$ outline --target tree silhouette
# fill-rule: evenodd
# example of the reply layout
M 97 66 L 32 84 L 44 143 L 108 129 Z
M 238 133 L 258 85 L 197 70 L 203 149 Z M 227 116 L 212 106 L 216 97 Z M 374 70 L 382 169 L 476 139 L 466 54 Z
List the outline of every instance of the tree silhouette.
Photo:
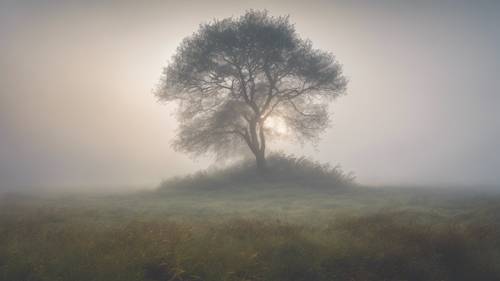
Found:
M 249 10 L 240 18 L 228 18 L 201 25 L 198 31 L 191 36 L 184 39 L 169 65 L 165 68 L 156 94 L 161 101 L 179 101 L 179 109 L 177 117 L 180 124 L 177 138 L 174 142 L 175 149 L 195 154 L 213 153 L 220 157 L 234 154 L 240 147 L 248 147 L 255 157 L 258 171 L 266 171 L 266 140 L 275 136 L 276 127 L 265 125 L 273 118 L 279 118 L 293 137 L 300 142 L 317 140 L 320 133 L 326 129 L 329 123 L 328 104 L 336 97 L 345 92 L 347 81 L 342 74 L 342 68 L 331 53 L 314 49 L 310 41 L 301 39 L 287 16 L 273 17 L 266 11 Z

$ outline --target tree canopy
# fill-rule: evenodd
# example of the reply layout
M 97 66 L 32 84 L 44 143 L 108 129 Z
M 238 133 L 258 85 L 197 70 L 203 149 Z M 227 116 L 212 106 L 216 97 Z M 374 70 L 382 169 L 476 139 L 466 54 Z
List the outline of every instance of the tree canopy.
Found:
M 267 12 L 250 10 L 237 19 L 233 17 L 202 24 L 197 32 L 183 40 L 171 62 L 165 69 L 156 94 L 162 102 L 178 101 L 179 105 L 177 117 L 179 122 L 178 136 L 174 143 L 176 149 L 197 155 L 211 153 L 221 157 L 231 155 L 243 147 L 248 147 L 255 156 L 259 169 L 265 169 L 266 141 L 279 135 L 276 127 L 268 126 L 269 120 L 279 119 L 296 140 L 300 142 L 317 140 L 320 133 L 326 129 L 329 123 L 328 103 L 346 91 L 347 80 L 342 73 L 342 67 L 331 53 L 315 49 L 310 41 L 301 39 L 287 16 L 272 17 Z

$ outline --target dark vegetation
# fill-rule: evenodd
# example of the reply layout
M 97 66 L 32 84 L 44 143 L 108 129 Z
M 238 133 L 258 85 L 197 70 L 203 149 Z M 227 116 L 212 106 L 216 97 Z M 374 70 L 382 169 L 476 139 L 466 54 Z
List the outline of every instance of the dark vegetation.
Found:
M 235 280 L 304 281 L 327 280 L 450 280 L 500 280 L 500 193 L 491 191 L 485 192 L 414 188 L 371 188 L 353 185 L 342 171 L 300 158 L 272 156 L 269 160 L 280 169 L 289 169 L 295 173 L 277 173 L 270 179 L 251 180 L 255 171 L 245 163 L 223 170 L 201 173 L 183 180 L 168 181 L 157 191 L 117 195 L 67 194 L 3 194 L 0 203 L 0 280 L 11 281 L 73 280 L 121 280 Z M 328 186 L 325 181 L 337 178 L 336 184 Z M 317 177 L 319 184 L 311 179 Z
M 255 186 L 263 185 L 266 189 L 268 184 L 276 184 L 289 186 L 294 185 L 307 186 L 312 189 L 321 188 L 339 189 L 354 185 L 354 177 L 352 173 L 345 174 L 339 166 L 332 167 L 328 164 L 323 164 L 304 157 L 299 157 L 282 153 L 271 153 L 267 158 L 268 167 L 265 173 L 261 173 L 255 168 L 256 164 L 254 160 L 248 159 L 238 162 L 226 168 L 220 169 L 210 169 L 205 171 L 201 171 L 189 176 L 175 178 L 164 181 L 160 187 L 160 191 L 185 190 L 189 191 L 203 189 L 225 189 L 233 187 L 242 188 L 259 188 Z

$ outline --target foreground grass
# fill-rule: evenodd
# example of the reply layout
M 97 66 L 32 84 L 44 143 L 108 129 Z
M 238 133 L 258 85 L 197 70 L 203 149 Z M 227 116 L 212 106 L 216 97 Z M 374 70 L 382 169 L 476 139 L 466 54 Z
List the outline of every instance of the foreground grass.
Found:
M 283 184 L 265 185 L 192 191 L 176 190 L 125 195 L 4 196 L 0 206 L 0 280 L 107 280 L 236 280 L 305 280 L 500 280 L 500 203 L 500 195 L 491 193 L 381 189 L 354 187 L 338 190 L 321 189 L 313 190 L 291 184 Z

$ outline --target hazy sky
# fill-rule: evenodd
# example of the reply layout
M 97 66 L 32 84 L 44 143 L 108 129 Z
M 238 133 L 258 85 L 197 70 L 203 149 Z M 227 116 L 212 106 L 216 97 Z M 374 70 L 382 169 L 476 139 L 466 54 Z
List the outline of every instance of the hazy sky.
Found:
M 173 107 L 158 104 L 152 93 L 162 71 L 182 39 L 196 31 L 199 24 L 217 18 L 240 15 L 247 9 L 268 9 L 272 15 L 289 14 L 302 37 L 311 39 L 316 47 L 333 52 L 342 64 L 350 82 L 347 95 L 340 98 L 332 106 L 333 124 L 317 147 L 288 146 L 289 152 L 308 155 L 322 162 L 340 163 L 345 170 L 354 172 L 362 184 L 500 184 L 500 6 L 498 1 L 190 1 L 0 1 L 0 188 L 29 186 L 152 185 L 167 177 L 190 172 L 210 165 L 208 159 L 194 160 L 172 150 L 169 144 L 175 133 L 176 122 L 171 113 Z

